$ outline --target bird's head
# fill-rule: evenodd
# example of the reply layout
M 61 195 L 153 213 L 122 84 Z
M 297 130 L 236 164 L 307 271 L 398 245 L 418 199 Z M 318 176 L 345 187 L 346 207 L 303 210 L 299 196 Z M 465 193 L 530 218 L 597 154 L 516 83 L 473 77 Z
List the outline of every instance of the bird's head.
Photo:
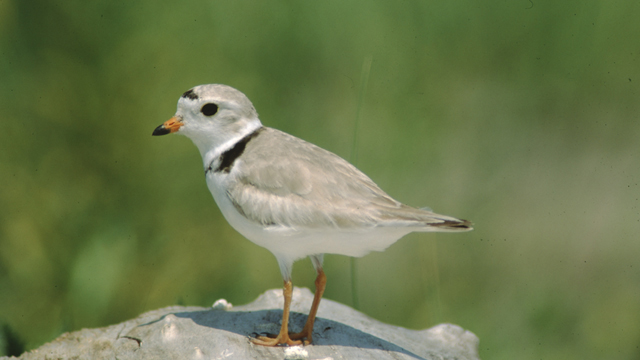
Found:
M 233 143 L 262 126 L 257 113 L 249 99 L 241 92 L 229 86 L 218 84 L 208 84 L 194 87 L 183 94 L 178 101 L 176 114 L 153 131 L 152 135 L 156 136 L 177 133 L 189 137 L 199 149 L 203 157 L 210 152 L 225 148 L 227 144 Z

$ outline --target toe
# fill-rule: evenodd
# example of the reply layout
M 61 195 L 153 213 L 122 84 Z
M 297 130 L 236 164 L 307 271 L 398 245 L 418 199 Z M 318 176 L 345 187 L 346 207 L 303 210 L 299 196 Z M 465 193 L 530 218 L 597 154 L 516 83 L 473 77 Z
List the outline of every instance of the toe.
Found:
M 257 345 L 266 346 L 271 346 L 271 347 L 283 345 L 291 346 L 300 345 L 304 343 L 299 340 L 293 340 L 287 335 L 285 336 L 278 336 L 274 338 L 267 337 L 263 336 L 259 336 L 251 340 L 251 342 Z

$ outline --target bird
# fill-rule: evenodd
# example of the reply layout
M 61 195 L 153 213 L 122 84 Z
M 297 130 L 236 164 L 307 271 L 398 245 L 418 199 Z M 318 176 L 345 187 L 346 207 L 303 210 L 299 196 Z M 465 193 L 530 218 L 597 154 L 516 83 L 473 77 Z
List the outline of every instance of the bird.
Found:
M 283 295 L 284 299 L 282 323 L 278 334 L 257 335 L 250 339 L 254 344 L 268 346 L 284 346 L 307 345 L 313 342 L 313 328 L 317 312 L 327 281 L 323 268 L 324 254 L 338 254 L 359 258 L 373 251 L 382 251 L 410 232 L 457 232 L 473 230 L 469 221 L 435 213 L 426 208 L 415 208 L 401 203 L 388 195 L 366 175 L 344 159 L 327 150 L 281 131 L 263 125 L 254 106 L 245 94 L 234 88 L 223 84 L 207 84 L 194 87 L 182 94 L 178 101 L 175 115 L 153 130 L 152 135 L 157 136 L 175 133 L 189 137 L 201 153 L 207 186 L 228 223 L 250 241 L 269 250 L 276 257 L 283 279 Z M 291 274 L 294 261 L 309 257 L 316 272 L 314 298 L 305 325 L 300 333 L 289 333 L 288 326 L 293 287 Z

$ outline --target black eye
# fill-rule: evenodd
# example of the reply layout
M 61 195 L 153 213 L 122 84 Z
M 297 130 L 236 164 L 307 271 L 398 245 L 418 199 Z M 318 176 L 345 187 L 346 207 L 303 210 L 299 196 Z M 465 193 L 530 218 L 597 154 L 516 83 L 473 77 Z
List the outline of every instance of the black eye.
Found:
M 212 116 L 217 113 L 218 109 L 218 107 L 216 104 L 212 103 L 207 103 L 201 108 L 201 112 L 206 116 Z

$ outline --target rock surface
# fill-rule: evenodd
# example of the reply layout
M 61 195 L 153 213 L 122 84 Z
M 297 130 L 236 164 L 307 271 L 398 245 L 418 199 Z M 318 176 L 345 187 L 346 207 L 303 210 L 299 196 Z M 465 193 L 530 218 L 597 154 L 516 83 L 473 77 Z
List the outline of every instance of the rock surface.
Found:
M 71 333 L 65 333 L 55 340 L 22 355 L 19 359 L 27 360 L 38 359 L 227 359 L 451 359 L 465 360 L 478 359 L 478 339 L 474 334 L 455 325 L 443 324 L 422 331 L 410 330 L 385 324 L 370 318 L 349 307 L 327 299 L 322 299 L 313 333 L 314 345 L 270 348 L 252 344 L 248 338 L 254 333 L 278 333 L 283 301 L 282 290 L 268 290 L 252 303 L 234 308 L 224 300 L 218 300 L 212 308 L 174 306 L 148 312 L 134 319 L 119 324 L 97 329 L 85 329 Z M 314 295 L 307 288 L 294 288 L 290 331 L 301 331 Z

